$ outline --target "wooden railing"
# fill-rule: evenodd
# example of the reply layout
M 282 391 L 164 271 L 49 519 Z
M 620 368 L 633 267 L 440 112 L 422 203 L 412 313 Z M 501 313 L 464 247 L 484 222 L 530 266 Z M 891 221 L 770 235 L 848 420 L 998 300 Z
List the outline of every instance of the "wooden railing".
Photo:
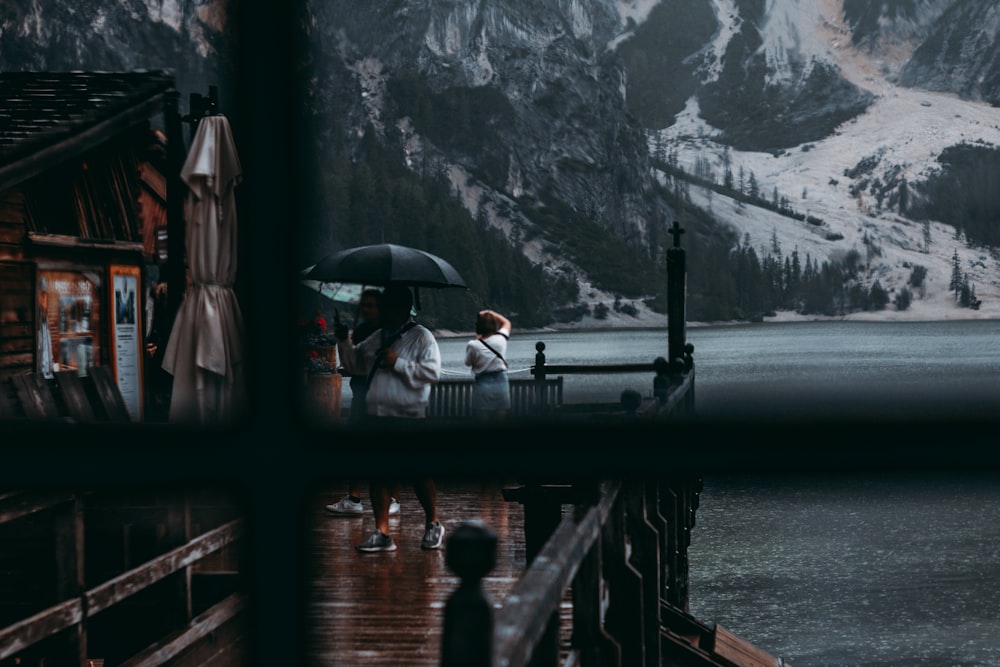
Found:
M 576 415 L 604 416 L 617 415 L 636 417 L 673 417 L 694 416 L 694 381 L 693 346 L 687 344 L 684 356 L 671 365 L 662 356 L 650 363 L 589 365 L 550 365 L 546 363 L 545 343 L 540 341 L 536 345 L 536 363 L 531 368 L 533 378 L 509 378 L 512 417 L 570 417 Z M 652 400 L 645 402 L 638 391 L 627 391 L 616 401 L 581 403 L 565 403 L 563 396 L 565 375 L 602 374 L 606 375 L 644 372 L 652 374 Z M 462 420 L 472 418 L 472 398 L 474 383 L 473 378 L 449 379 L 440 381 L 432 386 L 427 418 L 438 420 Z
M 660 418 L 694 417 L 695 410 L 693 346 L 686 341 L 686 253 L 680 246 L 680 237 L 684 232 L 675 220 L 670 231 L 674 238 L 674 246 L 667 249 L 667 355 L 646 363 L 570 365 L 547 365 L 544 341 L 536 342 L 535 364 L 531 368 L 532 379 L 511 381 L 512 413 L 518 416 L 543 417 L 568 417 L 573 415 Z M 615 401 L 580 404 L 567 404 L 562 401 L 562 376 L 581 374 L 613 375 L 623 373 L 648 373 L 652 375 L 652 401 L 644 401 L 641 392 L 627 390 Z M 471 415 L 472 379 L 440 382 L 432 391 L 429 418 L 465 418 Z M 558 376 L 553 384 L 552 374 Z
M 546 412 L 558 411 L 563 404 L 563 377 L 545 379 L 540 391 L 536 380 L 525 378 L 513 378 L 509 380 L 511 403 L 511 415 L 517 417 L 530 416 L 539 412 L 539 405 Z M 474 383 L 473 378 L 444 379 L 432 386 L 430 401 L 428 409 L 428 419 L 468 419 L 472 417 L 472 395 Z
M 233 659 L 219 658 L 219 665 L 239 665 L 247 598 L 239 583 L 238 547 L 244 532 L 244 521 L 229 508 L 192 508 L 185 492 L 147 506 L 89 493 L 17 491 L 0 494 L 0 540 L 4 545 L 0 593 L 0 664 L 37 665 L 100 665 L 108 658 L 108 664 L 139 666 L 201 664 L 207 654 L 224 656 L 228 646 Z
M 524 504 L 526 570 L 495 614 L 479 583 L 495 564 L 496 536 L 482 523 L 464 523 L 453 532 L 447 543 L 447 564 L 462 581 L 445 606 L 441 664 L 445 667 L 547 667 L 556 665 L 662 667 L 670 665 L 717 667 L 789 667 L 780 660 L 746 642 L 719 625 L 703 623 L 688 613 L 688 572 L 687 553 L 702 485 L 698 477 L 661 482 L 609 482 L 596 485 L 528 485 L 506 491 L 505 498 Z M 572 607 L 568 618 L 560 612 L 568 598 Z

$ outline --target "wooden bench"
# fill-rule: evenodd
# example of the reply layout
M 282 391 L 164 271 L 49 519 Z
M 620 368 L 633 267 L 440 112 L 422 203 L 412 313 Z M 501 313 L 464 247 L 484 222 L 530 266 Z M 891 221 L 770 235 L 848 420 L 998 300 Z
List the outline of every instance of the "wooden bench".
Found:
M 532 378 L 513 378 L 509 380 L 511 396 L 511 414 L 515 416 L 529 416 L 537 414 L 536 406 L 541 406 L 545 412 L 557 410 L 563 405 L 563 376 L 547 378 L 540 383 Z M 472 417 L 472 394 L 474 383 L 473 378 L 444 379 L 432 386 L 430 401 L 428 409 L 428 418 L 449 419 L 464 419 Z

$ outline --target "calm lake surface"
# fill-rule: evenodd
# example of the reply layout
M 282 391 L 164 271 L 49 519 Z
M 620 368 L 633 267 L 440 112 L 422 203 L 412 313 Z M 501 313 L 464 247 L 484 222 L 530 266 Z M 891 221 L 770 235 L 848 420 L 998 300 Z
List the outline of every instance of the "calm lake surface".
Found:
M 705 478 L 690 549 L 690 611 L 699 619 L 718 623 L 796 667 L 983 667 L 1000 665 L 1000 477 L 993 473 L 753 478 Z
M 753 417 L 768 418 L 849 416 L 895 418 L 917 415 L 923 418 L 996 416 L 1000 409 L 1000 320 L 952 322 L 904 322 L 898 323 L 842 322 L 771 323 L 687 328 L 687 341 L 694 345 L 697 411 L 701 418 Z M 611 331 L 514 334 L 509 342 L 509 362 L 512 377 L 529 377 L 537 341 L 544 341 L 547 364 L 651 363 L 657 356 L 666 356 L 667 338 L 665 330 Z M 568 402 L 616 401 L 624 389 L 635 389 L 645 396 L 652 396 L 652 377 L 645 374 L 629 374 L 610 377 L 582 375 L 565 376 L 564 399 Z M 464 360 L 465 338 L 439 339 L 445 376 L 469 376 Z

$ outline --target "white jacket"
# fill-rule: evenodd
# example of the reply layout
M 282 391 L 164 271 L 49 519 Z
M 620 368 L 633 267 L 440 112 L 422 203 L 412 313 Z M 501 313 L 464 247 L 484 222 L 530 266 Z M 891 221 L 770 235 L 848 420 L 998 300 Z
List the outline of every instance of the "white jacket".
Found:
M 441 370 L 441 360 L 439 347 L 432 333 L 421 325 L 417 324 L 407 330 L 389 347 L 399 356 L 391 369 L 379 368 L 372 378 L 366 395 L 367 415 L 374 416 L 412 418 L 426 418 L 432 384 L 438 381 Z M 348 338 L 338 342 L 338 349 L 343 367 L 350 374 L 368 374 L 385 334 L 389 335 L 393 333 L 379 329 L 357 345 L 353 345 Z

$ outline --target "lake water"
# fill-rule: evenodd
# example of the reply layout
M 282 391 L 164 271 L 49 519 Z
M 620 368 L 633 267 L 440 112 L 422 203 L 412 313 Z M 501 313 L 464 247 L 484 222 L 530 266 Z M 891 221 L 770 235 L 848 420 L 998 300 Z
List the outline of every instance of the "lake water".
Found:
M 756 417 L 764 418 L 853 416 L 894 418 L 915 415 L 934 418 L 995 416 L 1000 408 L 1000 320 L 948 322 L 825 322 L 771 323 L 687 328 L 687 340 L 694 345 L 697 411 L 701 418 Z M 667 338 L 665 330 L 613 331 L 513 334 L 508 353 L 512 377 L 529 377 L 537 341 L 544 341 L 547 364 L 651 363 L 656 357 L 666 356 Z M 568 402 L 616 401 L 624 389 L 635 389 L 645 396 L 652 396 L 652 377 L 644 373 L 613 376 L 566 375 L 564 382 L 564 399 Z M 463 363 L 466 338 L 439 339 L 445 376 L 469 376 Z
M 761 478 L 706 478 L 690 546 L 690 611 L 703 621 L 714 621 L 796 667 L 983 667 L 1000 665 L 1000 475 L 995 473 L 923 474 Z

